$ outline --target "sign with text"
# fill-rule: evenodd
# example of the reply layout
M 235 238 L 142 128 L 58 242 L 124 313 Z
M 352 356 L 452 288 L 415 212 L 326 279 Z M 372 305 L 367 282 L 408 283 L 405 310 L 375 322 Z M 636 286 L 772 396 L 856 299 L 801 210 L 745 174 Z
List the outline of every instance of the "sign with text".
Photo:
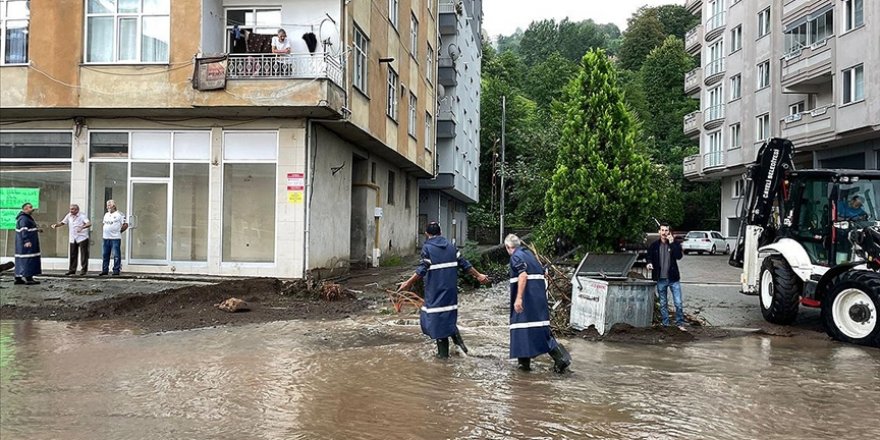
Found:
M 35 209 L 39 209 L 39 204 L 40 188 L 0 187 L 0 209 L 13 209 L 20 210 L 24 203 L 31 203 Z
M 287 173 L 287 182 L 288 202 L 292 204 L 299 204 L 303 203 L 304 197 L 304 187 L 305 181 L 303 173 Z
M 224 55 L 220 57 L 216 57 L 196 58 L 192 80 L 194 89 L 203 91 L 208 90 L 216 90 L 225 89 L 226 85 L 227 59 Z
M 4 208 L 0 208 L 0 230 L 16 230 L 16 219 L 17 215 L 20 211 L 20 209 Z

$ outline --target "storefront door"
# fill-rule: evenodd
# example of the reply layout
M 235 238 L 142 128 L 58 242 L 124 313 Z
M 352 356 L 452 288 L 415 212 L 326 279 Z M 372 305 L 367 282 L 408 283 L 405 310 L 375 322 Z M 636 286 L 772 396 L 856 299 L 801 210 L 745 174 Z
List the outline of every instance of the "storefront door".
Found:
M 170 233 L 169 184 L 167 180 L 154 179 L 144 180 L 132 179 L 130 191 L 129 222 L 130 226 L 128 252 L 129 264 L 164 265 L 169 264 L 170 244 Z

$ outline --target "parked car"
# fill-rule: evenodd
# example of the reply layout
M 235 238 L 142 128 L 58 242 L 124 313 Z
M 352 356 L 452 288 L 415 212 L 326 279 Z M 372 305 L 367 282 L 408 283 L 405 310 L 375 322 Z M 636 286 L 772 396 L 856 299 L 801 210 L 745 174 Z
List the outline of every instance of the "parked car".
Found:
M 714 231 L 691 231 L 686 235 L 682 245 L 683 253 L 688 254 L 694 252 L 701 254 L 708 253 L 713 255 L 719 252 L 727 254 L 730 252 L 730 246 L 720 232 Z

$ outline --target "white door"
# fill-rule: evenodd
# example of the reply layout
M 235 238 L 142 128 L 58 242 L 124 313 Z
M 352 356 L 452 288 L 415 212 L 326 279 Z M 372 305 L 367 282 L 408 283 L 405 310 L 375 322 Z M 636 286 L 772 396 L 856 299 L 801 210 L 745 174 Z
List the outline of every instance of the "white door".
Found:
M 159 179 L 139 180 L 132 179 L 131 184 L 128 212 L 130 228 L 129 233 L 128 258 L 130 264 L 167 265 L 169 261 L 170 249 L 170 208 L 169 185 L 168 181 Z

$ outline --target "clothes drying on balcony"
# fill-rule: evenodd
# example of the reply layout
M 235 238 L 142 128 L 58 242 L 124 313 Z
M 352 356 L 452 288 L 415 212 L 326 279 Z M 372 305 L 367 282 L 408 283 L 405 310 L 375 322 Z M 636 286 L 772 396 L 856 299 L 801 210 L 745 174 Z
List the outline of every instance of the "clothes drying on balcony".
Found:
M 302 37 L 306 44 L 310 53 L 314 53 L 316 50 L 318 42 L 316 35 L 312 32 L 306 32 Z
M 247 39 L 247 53 L 272 53 L 272 47 L 271 43 L 272 39 L 275 35 L 271 35 L 250 33 Z

